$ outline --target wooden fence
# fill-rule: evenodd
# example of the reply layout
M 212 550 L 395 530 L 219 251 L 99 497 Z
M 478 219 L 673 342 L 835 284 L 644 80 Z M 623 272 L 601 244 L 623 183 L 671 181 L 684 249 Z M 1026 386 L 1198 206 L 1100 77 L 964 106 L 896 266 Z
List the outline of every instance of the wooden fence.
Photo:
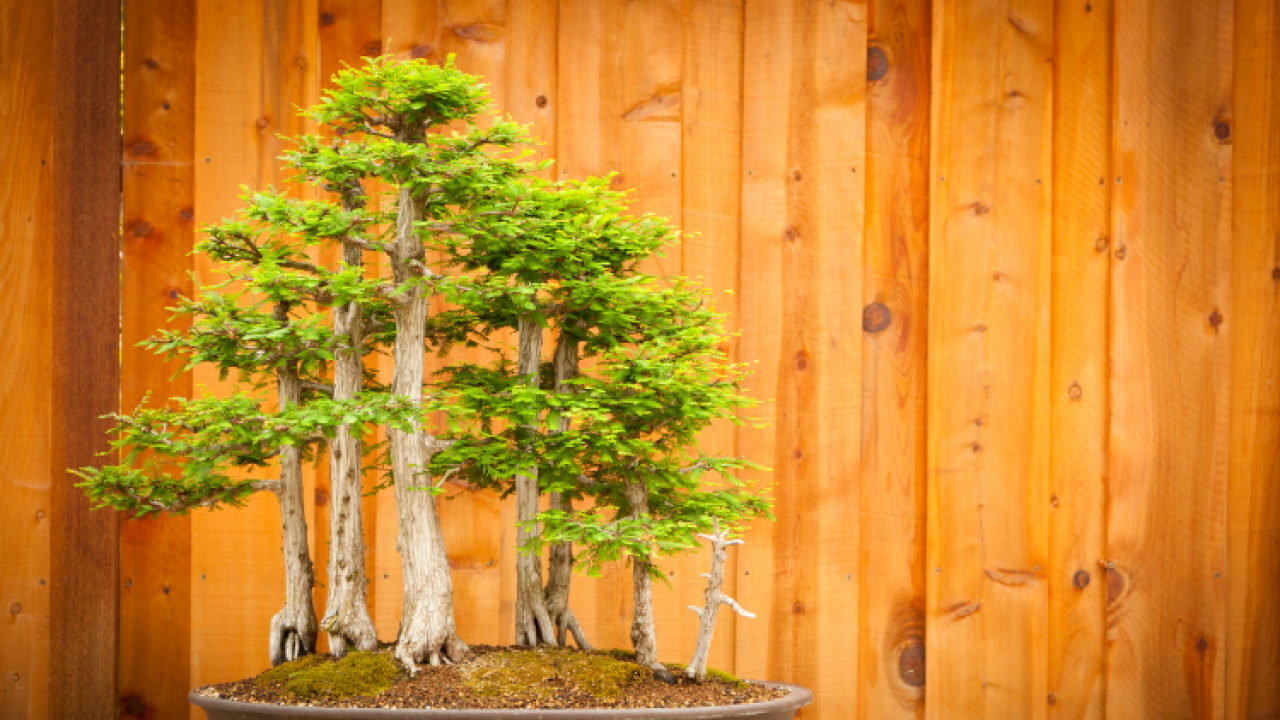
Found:
M 615 172 L 643 210 L 672 216 L 691 237 L 662 260 L 662 271 L 703 277 L 740 333 L 731 353 L 756 367 L 750 383 L 768 427 L 709 431 L 706 444 L 770 466 L 778 521 L 756 526 L 731 560 L 731 592 L 759 619 L 722 619 L 711 664 L 744 676 L 801 682 L 818 693 L 805 718 L 1252 718 L 1280 716 L 1280 2 L 1275 0 L 129 0 L 125 3 L 121 404 L 219 387 L 212 374 L 183 375 L 134 345 L 166 321 L 166 307 L 210 269 L 188 254 L 198 228 L 233 211 L 239 186 L 280 183 L 281 135 L 307 130 L 293 108 L 315 102 L 333 71 L 372 53 L 444 60 L 484 77 L 502 110 L 531 125 L 564 178 Z M 67 217 L 88 140 L 64 135 L 75 110 L 110 105 L 101 81 L 67 69 L 86 49 L 64 25 L 76 2 L 0 2 L 0 153 L 7 171 L 0 179 L 0 336 L 10 339 L 0 358 L 0 611 L 0 717 L 88 717 L 117 687 L 121 717 L 183 718 L 188 688 L 256 673 L 265 665 L 267 620 L 283 600 L 275 504 L 119 525 L 118 559 L 75 556 L 117 543 L 108 514 L 85 514 L 61 469 L 94 449 L 92 414 L 73 370 L 114 384 L 110 347 L 74 354 L 86 329 L 111 325 L 75 312 L 85 282 L 109 311 L 116 274 L 106 234 L 79 240 Z M 513 507 L 483 494 L 446 501 L 442 509 L 457 594 L 458 628 L 468 643 L 510 642 L 513 636 Z M 393 497 L 385 493 L 365 503 L 374 619 L 384 640 L 397 632 L 400 584 Z M 689 656 L 706 557 L 669 562 L 671 590 L 658 589 L 659 651 L 666 660 Z M 573 605 L 598 646 L 627 645 L 628 574 L 615 569 L 600 580 L 574 579 Z M 318 570 L 327 562 L 327 472 L 309 474 L 308 510 Z M 118 577 L 118 599 L 92 596 L 95 573 Z M 98 263 L 73 262 L 89 246 Z M 85 415 L 70 435 L 65 415 Z

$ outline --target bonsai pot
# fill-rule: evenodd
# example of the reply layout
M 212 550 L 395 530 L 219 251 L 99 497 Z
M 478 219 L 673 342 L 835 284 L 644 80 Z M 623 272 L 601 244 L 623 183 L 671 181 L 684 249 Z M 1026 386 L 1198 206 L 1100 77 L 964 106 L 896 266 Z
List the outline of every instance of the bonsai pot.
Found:
M 803 687 L 778 683 L 760 682 L 759 684 L 788 691 L 787 696 L 774 700 L 749 704 L 679 708 L 524 709 L 413 709 L 335 708 L 245 702 L 208 697 L 193 690 L 189 695 L 190 702 L 205 710 L 209 720 L 266 720 L 272 718 L 322 720 L 354 719 L 457 720 L 718 720 L 722 718 L 751 718 L 755 720 L 791 720 L 798 709 L 810 703 L 813 697 L 812 692 Z

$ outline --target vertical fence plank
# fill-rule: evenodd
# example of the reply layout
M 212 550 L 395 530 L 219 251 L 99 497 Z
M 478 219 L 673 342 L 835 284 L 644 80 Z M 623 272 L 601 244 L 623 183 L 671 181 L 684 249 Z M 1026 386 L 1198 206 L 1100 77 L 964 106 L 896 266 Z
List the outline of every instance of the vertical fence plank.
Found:
M 146 0 L 125 5 L 124 103 L 122 363 L 121 404 L 126 413 L 137 407 L 149 393 L 153 407 L 171 398 L 192 396 L 191 374 L 178 375 L 182 361 L 168 361 L 138 344 L 166 326 L 178 298 L 191 295 L 194 172 L 195 68 L 191 50 L 195 42 L 195 1 L 161 2 Z M 122 521 L 120 551 L 120 710 L 123 717 L 180 717 L 188 712 L 187 694 L 190 689 L 191 577 L 191 526 L 189 516 Z
M 1235 120 L 1232 134 L 1234 219 L 1232 245 L 1232 315 L 1234 319 L 1232 346 L 1228 599 L 1227 717 L 1237 719 L 1264 717 L 1280 712 L 1280 599 L 1274 590 L 1280 586 L 1280 300 L 1280 56 L 1280 5 L 1264 0 L 1242 0 L 1235 5 Z
M 1047 580 L 1051 587 L 1048 683 L 1048 716 L 1062 718 L 1102 718 L 1104 709 L 1103 659 L 1106 579 L 1097 559 L 1103 556 L 1109 396 L 1107 369 L 1110 274 L 1110 114 L 1112 63 L 1111 0 L 1091 0 L 1089 4 L 1058 3 L 1054 19 L 1057 37 L 1054 69 L 1053 282 L 1050 405 L 1052 416 L 1051 454 L 1050 539 Z
M 796 682 L 815 688 L 816 700 L 808 716 L 834 715 L 856 706 L 857 641 L 860 444 L 861 399 L 862 209 L 866 112 L 865 104 L 866 6 L 858 3 L 832 4 L 804 1 L 746 4 L 744 75 L 741 358 L 759 362 L 749 384 L 752 394 L 767 401 L 759 413 L 770 428 L 741 427 L 738 441 L 745 456 L 771 468 L 777 523 L 757 523 L 739 557 L 738 599 L 759 614 L 758 620 L 737 624 L 737 673 Z
M 934 39 L 933 187 L 930 228 L 929 467 L 928 716 L 932 718 L 979 718 L 1044 717 L 1045 711 L 1048 587 L 1048 410 L 1050 290 L 1050 219 L 1053 15 L 1049 1 L 953 0 L 935 6 Z
M 53 1 L 57 30 L 42 38 L 53 46 L 51 63 L 56 85 L 48 86 L 42 98 L 53 110 L 50 125 L 43 130 L 51 136 L 51 233 L 40 240 L 51 245 L 50 417 L 48 427 L 50 460 L 49 713 L 52 718 L 116 718 L 118 636 L 118 514 L 109 510 L 95 511 L 67 469 L 112 462 L 105 415 L 119 409 L 120 187 L 120 5 L 118 0 Z
M 199 6 L 196 51 L 196 177 L 195 216 L 198 227 L 230 216 L 240 206 L 237 198 L 241 184 L 257 190 L 268 185 L 283 186 L 279 158 L 285 148 L 279 136 L 297 134 L 306 127 L 295 111 L 315 102 L 318 19 L 316 0 L 238 0 L 226 3 L 202 2 Z M 275 497 L 260 494 L 241 509 L 192 513 L 192 684 L 220 682 L 256 674 L 268 665 L 267 642 L 269 619 L 284 605 L 284 585 L 281 571 L 279 510 Z M 229 391 L 209 368 L 195 370 L 195 393 Z M 314 551 L 314 470 L 306 470 L 306 513 Z M 208 259 L 196 258 L 196 280 L 203 284 L 216 279 Z M 263 400 L 274 407 L 274 393 Z
M 726 332 L 735 332 L 738 325 L 739 214 L 741 209 L 741 84 L 743 0 L 686 3 L 683 9 L 683 73 L 681 83 L 681 230 L 687 234 L 680 247 L 682 273 L 697 280 L 712 293 L 716 310 L 725 315 Z M 680 599 L 683 605 L 699 605 L 704 589 L 699 574 L 710 569 L 710 551 L 705 549 L 680 561 L 675 571 L 682 580 Z M 708 665 L 731 672 L 734 668 L 736 614 L 724 614 L 716 627 Z M 726 422 L 714 426 L 702 434 L 698 442 L 704 451 L 730 457 L 738 455 L 736 426 Z M 686 609 L 674 638 L 664 634 L 667 654 L 683 661 L 691 655 L 698 617 Z M 725 567 L 725 593 L 736 598 L 736 551 L 731 552 Z M 730 360 L 736 360 L 736 341 L 731 339 L 726 350 Z
M 1118 0 L 1116 16 L 1116 77 L 1113 130 L 1112 413 L 1106 551 L 1108 570 L 1107 716 L 1217 719 L 1225 713 L 1225 587 L 1227 498 L 1230 337 L 1235 319 L 1228 294 L 1231 248 L 1231 2 L 1196 3 L 1172 12 L 1161 2 Z
M 49 704 L 50 533 L 51 517 L 50 467 L 51 303 L 52 252 L 47 239 L 51 230 L 51 109 L 47 100 L 55 85 L 50 35 L 55 27 L 53 9 L 46 3 L 8 3 L 0 8 L 0 115 L 8 131 L 0 136 L 0 156 L 6 171 L 0 175 L 0 287 L 5 288 L 5 312 L 0 314 L 0 331 L 8 340 L 8 349 L 0 355 L 0 433 L 8 450 L 0 454 L 0 718 L 48 718 Z
M 873 0 L 870 10 L 867 73 L 867 124 L 866 233 L 863 274 L 863 432 L 860 562 L 859 718 L 922 718 L 925 688 L 926 394 L 927 366 L 930 31 L 930 4 L 921 0 Z

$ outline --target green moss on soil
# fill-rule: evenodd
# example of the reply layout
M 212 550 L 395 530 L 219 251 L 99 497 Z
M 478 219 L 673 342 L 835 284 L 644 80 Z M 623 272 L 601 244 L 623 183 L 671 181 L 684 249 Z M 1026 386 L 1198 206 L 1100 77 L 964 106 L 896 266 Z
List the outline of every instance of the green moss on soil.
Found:
M 711 668 L 706 668 L 706 676 L 709 681 L 716 681 L 737 688 L 745 688 L 747 685 L 746 681 L 740 679 L 726 672 Z M 676 674 L 683 674 L 687 668 L 687 665 L 682 663 L 665 663 L 666 667 Z
M 599 699 L 616 699 L 628 683 L 652 677 L 652 672 L 627 659 L 619 659 L 613 652 L 587 653 L 566 648 L 542 647 L 536 650 L 501 651 L 484 655 L 462 668 L 465 684 L 476 694 L 487 697 L 533 696 L 544 697 L 556 692 L 559 686 L 567 683 Z
M 299 698 L 323 700 L 375 695 L 389 688 L 401 675 L 401 668 L 388 652 L 352 652 L 340 661 L 331 661 L 321 655 L 310 655 L 277 667 L 260 675 L 256 681 L 258 685 L 281 683 L 290 695 Z

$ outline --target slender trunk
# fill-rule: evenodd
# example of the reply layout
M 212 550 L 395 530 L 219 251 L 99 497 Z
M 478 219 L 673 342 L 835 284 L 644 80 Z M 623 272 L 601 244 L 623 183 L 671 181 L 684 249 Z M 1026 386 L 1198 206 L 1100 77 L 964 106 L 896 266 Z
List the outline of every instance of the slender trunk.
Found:
M 650 559 L 647 554 L 642 556 L 632 556 L 633 582 L 633 620 L 630 635 L 638 664 L 659 671 L 667 672 L 657 659 L 656 638 L 653 615 L 651 578 L 649 574 Z M 647 488 L 640 482 L 628 483 L 625 489 L 625 495 L 631 507 L 631 517 L 642 518 L 649 513 L 648 501 L 649 497 Z
M 569 604 L 570 585 L 574 560 L 571 542 L 557 542 L 550 545 L 548 575 L 544 594 L 546 608 L 557 629 L 556 643 L 562 646 L 567 645 L 566 632 L 571 632 L 578 647 L 584 650 L 593 650 Z M 569 381 L 578 374 L 578 343 L 572 336 L 562 332 L 558 341 L 554 357 L 556 393 L 567 394 L 573 391 Z M 573 513 L 572 503 L 557 492 L 550 492 L 549 497 L 549 509 Z M 554 432 L 566 432 L 570 426 L 570 418 L 563 416 L 558 419 Z
M 404 593 L 401 622 L 396 657 L 411 669 L 420 661 L 436 665 L 462 659 L 469 647 L 456 635 L 451 578 L 429 472 L 429 438 L 418 419 L 408 431 L 393 427 L 388 429 L 399 524 L 398 549 L 402 558 Z M 393 395 L 421 403 L 424 367 L 425 326 L 428 319 L 430 298 L 425 288 L 416 285 L 398 300 L 394 311 L 397 333 L 394 349 Z M 407 187 L 400 190 L 396 243 L 390 260 L 397 284 L 425 276 L 425 250 L 413 226 L 422 216 L 422 207 Z M 412 127 L 398 138 L 405 142 L 415 141 Z M 416 141 L 421 142 L 422 129 L 416 128 Z
M 358 651 L 367 652 L 377 649 L 376 630 L 368 611 L 366 597 L 365 547 L 361 507 L 362 444 L 360 436 L 349 424 L 338 427 L 330 449 L 330 482 L 333 501 L 331 505 L 327 608 L 321 627 L 328 634 L 331 654 L 339 658 L 346 656 L 348 643 Z M 334 400 L 349 400 L 359 394 L 363 384 L 362 350 L 364 343 L 362 328 L 362 308 L 358 302 L 333 308 L 334 331 L 340 343 L 334 359 Z M 363 266 L 362 251 L 358 247 L 344 246 L 343 261 L 348 268 Z M 352 201 L 343 203 L 352 210 Z
M 721 593 L 725 577 L 724 570 L 729 546 L 743 544 L 743 540 L 727 540 L 727 533 L 721 533 L 717 520 L 713 535 L 700 535 L 711 543 L 712 559 L 711 572 L 702 576 L 708 579 L 708 587 L 704 594 L 705 600 L 703 608 L 689 606 L 701 619 L 694 655 L 687 667 L 685 673 L 686 677 L 700 683 L 705 681 L 707 660 L 719 606 L 726 603 L 739 614 L 750 619 L 756 616 L 745 610 L 732 598 Z
M 533 646 L 556 643 L 555 627 L 547 610 L 543 590 L 540 555 L 519 550 L 530 540 L 538 536 L 539 532 L 535 519 L 539 511 L 538 469 L 535 464 L 531 469 L 515 476 L 518 531 L 517 532 L 517 593 L 515 613 L 516 631 L 516 643 Z M 525 382 L 538 388 L 542 340 L 542 327 L 531 317 L 522 317 L 519 322 L 519 346 L 518 373 Z M 537 422 L 524 428 L 529 434 L 538 432 Z
M 281 451 L 280 484 L 277 495 L 281 513 L 286 580 L 286 606 L 272 618 L 269 638 L 270 659 L 274 666 L 314 652 L 318 629 L 312 598 L 314 575 L 307 537 L 300 449 L 295 446 L 285 446 Z M 301 383 L 295 367 L 291 365 L 277 369 L 278 401 L 281 410 L 300 402 Z M 287 307 L 277 305 L 276 318 L 287 321 Z

